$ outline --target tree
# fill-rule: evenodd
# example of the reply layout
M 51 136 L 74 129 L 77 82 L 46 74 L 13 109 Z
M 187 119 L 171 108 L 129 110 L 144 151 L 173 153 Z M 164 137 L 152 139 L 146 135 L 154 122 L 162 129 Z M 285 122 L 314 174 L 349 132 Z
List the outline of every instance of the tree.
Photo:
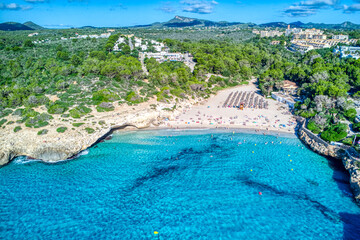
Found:
M 79 66 L 82 62 L 81 58 L 76 55 L 73 55 L 71 59 L 71 63 L 75 66 Z
M 24 47 L 30 47 L 28 48 L 33 47 L 36 45 L 32 42 L 32 41 L 28 39 L 28 41 L 27 39 L 24 43 Z
M 131 53 L 131 49 L 130 46 L 126 45 L 122 48 L 122 52 L 127 55 Z
M 64 61 L 71 59 L 69 57 L 69 53 L 65 51 L 58 51 L 57 54 L 57 58 Z

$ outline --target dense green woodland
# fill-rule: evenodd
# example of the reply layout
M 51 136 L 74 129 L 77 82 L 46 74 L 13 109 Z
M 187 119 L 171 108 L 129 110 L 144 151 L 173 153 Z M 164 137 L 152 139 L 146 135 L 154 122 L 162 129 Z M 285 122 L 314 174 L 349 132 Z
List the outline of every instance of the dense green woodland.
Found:
M 229 39 L 221 39 L 196 40 L 186 39 L 178 40 L 169 38 L 174 32 L 158 34 L 158 30 L 138 30 L 140 35 L 153 35 L 152 39 L 162 40 L 173 52 L 191 52 L 197 64 L 193 73 L 184 63 L 178 62 L 159 63 L 152 59 L 144 59 L 149 75 L 144 74 L 138 57 L 138 49 L 132 50 L 124 46 L 122 52 L 111 52 L 120 32 L 107 39 L 85 39 L 59 40 L 63 37 L 74 36 L 75 31 L 81 34 L 101 33 L 100 30 L 41 30 L 39 36 L 31 38 L 27 37 L 28 32 L 0 32 L 0 109 L 1 125 L 6 126 L 6 115 L 13 114 L 21 116 L 17 124 L 25 123 L 27 127 L 44 127 L 55 113 L 64 117 L 81 118 L 91 115 L 90 106 L 94 105 L 98 111 L 112 111 L 115 103 L 137 104 L 153 97 L 162 102 L 192 97 L 206 97 L 220 89 L 245 83 L 253 76 L 258 77 L 260 89 L 265 96 L 269 96 L 271 92 L 280 90 L 284 79 L 296 82 L 300 87 L 299 92 L 302 102 L 296 105 L 295 113 L 309 119 L 308 129 L 320 134 L 323 139 L 331 141 L 338 141 L 345 138 L 348 124 L 355 132 L 360 129 L 360 124 L 353 124 L 356 113 L 352 102 L 360 97 L 360 60 L 342 59 L 332 53 L 332 49 L 312 51 L 303 55 L 291 52 L 281 45 L 273 46 L 269 44 L 273 39 L 264 39 L 254 38 L 240 42 Z M 32 109 L 39 106 L 45 106 L 48 112 L 40 114 Z M 35 40 L 46 40 L 41 43 L 31 43 Z M 290 41 L 282 36 L 281 41 Z M 124 34 L 131 30 L 124 30 Z

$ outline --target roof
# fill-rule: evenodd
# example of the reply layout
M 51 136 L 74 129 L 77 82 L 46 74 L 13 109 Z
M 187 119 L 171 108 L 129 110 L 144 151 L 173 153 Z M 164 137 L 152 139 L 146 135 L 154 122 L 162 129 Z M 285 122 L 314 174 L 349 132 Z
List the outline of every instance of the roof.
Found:
M 298 88 L 297 84 L 294 82 L 287 80 L 286 79 L 283 83 L 283 88 L 291 89 L 295 89 Z

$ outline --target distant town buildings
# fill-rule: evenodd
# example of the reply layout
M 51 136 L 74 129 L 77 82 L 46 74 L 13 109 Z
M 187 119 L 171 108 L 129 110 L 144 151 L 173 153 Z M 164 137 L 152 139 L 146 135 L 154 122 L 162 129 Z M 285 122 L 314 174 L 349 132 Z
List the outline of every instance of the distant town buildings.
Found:
M 339 43 L 349 45 L 354 44 L 358 41 L 355 39 L 349 40 L 349 35 L 333 35 L 331 39 L 327 39 L 327 37 L 322 30 L 316 29 L 315 28 L 302 30 L 303 29 L 291 29 L 289 25 L 286 31 L 285 35 L 293 34 L 293 38 L 291 48 L 293 50 L 301 52 L 306 52 L 315 49 L 329 48 L 338 45 Z
M 349 58 L 360 59 L 360 47 L 353 47 L 345 46 L 341 46 L 334 49 L 334 53 L 340 53 L 340 57 L 343 58 Z
M 269 44 L 274 45 L 278 45 L 282 42 L 278 41 L 273 41 Z M 284 41 L 284 45 L 286 45 L 286 41 Z
M 135 35 L 121 35 L 115 44 L 113 51 L 120 51 L 119 44 L 126 43 L 124 44 L 129 44 L 130 46 L 134 45 L 136 49 L 137 48 L 140 48 L 141 51 L 148 51 L 152 46 L 155 50 L 155 52 L 160 52 L 164 50 L 165 46 L 163 43 L 158 42 L 154 40 L 146 40 L 136 37 L 133 36 Z
M 32 33 L 27 36 L 30 37 L 31 37 L 39 35 L 39 33 L 35 32 L 37 33 Z
M 281 36 L 285 33 L 283 32 L 282 32 L 275 30 L 271 30 L 269 31 L 260 31 L 260 36 L 261 38 L 266 37 L 272 37 Z
M 185 56 L 181 53 L 171 53 L 163 51 L 162 52 L 152 53 L 148 52 L 144 52 L 144 57 L 149 58 L 153 58 L 160 63 L 167 61 L 183 61 L 185 60 Z
M 75 37 L 65 38 L 66 37 L 61 37 L 61 40 L 75 39 L 79 39 L 94 38 L 109 38 L 111 35 L 110 31 L 109 33 L 103 33 L 99 35 L 93 34 L 95 35 L 81 35 L 77 33 L 75 33 Z
M 300 32 L 293 34 L 293 39 L 321 39 L 323 40 L 327 39 L 327 36 L 322 33 L 324 32 L 318 29 L 312 28 L 314 29 L 307 29 L 303 31 L 302 29 Z
M 288 27 L 285 32 L 285 36 L 288 36 L 292 34 L 297 34 L 301 32 L 302 30 L 303 29 L 293 28 L 291 29 L 290 25 L 288 25 Z
M 329 48 L 337 45 L 341 43 L 342 44 L 351 45 L 356 43 L 357 39 L 346 40 L 332 39 L 320 40 L 322 39 L 295 39 L 290 42 L 292 43 L 291 48 L 294 50 L 305 52 L 315 49 Z
M 349 40 L 349 36 L 347 35 L 334 35 L 333 34 L 332 39 L 342 40 L 346 40 L 345 41 Z

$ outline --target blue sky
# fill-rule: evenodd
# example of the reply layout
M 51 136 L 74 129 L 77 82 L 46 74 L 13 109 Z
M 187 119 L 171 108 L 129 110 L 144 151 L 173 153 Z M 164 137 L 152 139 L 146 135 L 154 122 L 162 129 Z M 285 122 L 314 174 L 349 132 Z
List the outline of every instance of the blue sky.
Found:
M 360 0 L 262 0 L 162 0 L 68 0 L 0 0 L 0 22 L 11 21 L 19 22 L 32 21 L 40 25 L 51 28 L 76 27 L 84 26 L 88 25 L 100 27 L 110 27 L 129 26 L 141 24 L 147 24 L 166 21 L 177 15 L 219 21 L 223 20 L 228 21 L 263 23 L 276 21 L 293 22 L 295 21 L 325 23 L 340 23 L 345 21 L 349 21 L 360 24 Z

